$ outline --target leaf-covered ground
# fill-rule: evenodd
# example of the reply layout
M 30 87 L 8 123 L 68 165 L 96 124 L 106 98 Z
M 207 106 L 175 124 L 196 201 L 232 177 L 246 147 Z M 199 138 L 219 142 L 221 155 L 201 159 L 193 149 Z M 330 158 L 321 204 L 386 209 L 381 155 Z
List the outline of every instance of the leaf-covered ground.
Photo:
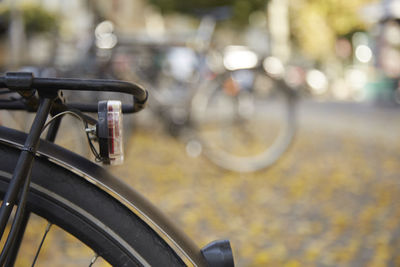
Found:
M 138 131 L 131 139 L 125 167 L 114 170 L 116 174 L 140 191 L 174 220 L 192 238 L 201 246 L 215 239 L 226 238 L 231 240 L 236 261 L 239 266 L 400 266 L 400 174 L 400 109 L 333 104 L 319 104 L 306 102 L 301 105 L 299 111 L 299 128 L 295 141 L 290 149 L 278 163 L 266 170 L 250 174 L 233 173 L 216 167 L 204 158 L 189 158 L 185 153 L 184 145 L 177 140 L 157 132 L 146 130 Z
M 110 170 L 144 195 L 176 222 L 200 247 L 213 240 L 226 238 L 231 241 L 237 266 L 400 266 L 400 232 L 400 109 L 368 106 L 355 106 L 351 104 L 322 104 L 306 102 L 300 105 L 298 131 L 294 143 L 280 161 L 268 169 L 255 173 L 243 174 L 226 171 L 215 166 L 203 157 L 191 158 L 186 155 L 184 143 L 150 127 L 138 128 L 130 138 L 125 164 L 121 167 L 115 167 Z M 76 256 L 85 251 L 78 245 L 71 245 L 70 238 L 64 238 L 58 244 L 59 258 L 67 258 L 70 254 Z M 43 266 L 48 266 L 53 254 L 45 252 L 41 257 Z M 87 266 L 90 256 L 84 260 L 74 261 L 69 266 Z M 35 229 L 28 237 L 37 234 Z

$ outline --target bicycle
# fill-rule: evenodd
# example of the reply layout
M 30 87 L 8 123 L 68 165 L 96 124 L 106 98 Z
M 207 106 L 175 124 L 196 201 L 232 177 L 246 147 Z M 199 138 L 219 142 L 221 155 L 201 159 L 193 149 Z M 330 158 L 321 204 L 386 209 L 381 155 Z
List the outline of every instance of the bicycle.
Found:
M 241 172 L 254 172 L 268 167 L 275 163 L 287 149 L 292 142 L 296 131 L 296 104 L 298 100 L 298 93 L 282 78 L 269 73 L 260 60 L 248 66 L 240 66 L 229 68 L 224 72 L 204 82 L 193 97 L 190 113 L 192 126 L 195 130 L 197 139 L 202 144 L 206 156 L 219 166 L 229 170 Z M 190 145 L 199 146 L 194 140 Z M 250 51 L 240 47 L 241 51 Z
M 179 38 L 175 36 L 162 41 L 147 39 L 133 36 L 129 37 L 116 35 L 119 40 L 111 50 L 107 74 L 111 74 L 115 77 L 140 82 L 152 89 L 149 110 L 159 118 L 169 134 L 185 141 L 187 154 L 194 157 L 203 154 L 215 164 L 228 170 L 242 172 L 253 172 L 269 167 L 278 160 L 290 145 L 295 134 L 296 124 L 295 110 L 297 97 L 295 91 L 281 79 L 269 74 L 256 54 L 244 47 L 233 47 L 240 53 L 256 58 L 254 64 L 245 66 L 224 66 L 222 71 L 214 71 L 207 62 L 211 52 L 210 45 L 216 22 L 212 17 L 205 17 L 201 21 L 197 35 L 193 38 Z M 226 53 L 224 60 L 227 56 L 233 65 L 237 63 L 232 53 Z M 194 40 L 191 47 L 187 46 L 188 40 Z M 200 44 L 196 46 L 196 39 Z
M 100 22 L 94 31 L 93 38 L 86 45 L 77 63 L 68 67 L 56 66 L 56 56 L 52 57 L 49 66 L 53 66 L 57 76 L 70 77 L 84 74 L 97 78 L 107 78 L 136 81 L 146 85 L 151 91 L 149 110 L 159 118 L 171 136 L 180 137 L 186 144 L 187 154 L 194 157 L 203 154 L 218 166 L 229 170 L 243 172 L 257 171 L 270 166 L 278 160 L 291 143 L 295 130 L 294 102 L 291 92 L 272 78 L 267 78 L 262 69 L 247 69 L 251 77 L 247 85 L 237 80 L 236 73 L 244 73 L 243 70 L 224 70 L 220 73 L 215 71 L 206 63 L 212 51 L 210 46 L 217 20 L 223 20 L 230 16 L 230 8 L 223 7 L 204 13 L 197 32 L 185 35 L 165 35 L 156 39 L 140 36 L 124 36 L 115 31 L 111 21 Z M 257 102 L 276 107 L 273 112 L 260 109 L 261 104 L 255 106 L 254 101 L 261 91 L 265 92 Z M 259 90 L 255 88 L 259 76 L 268 83 L 270 88 Z M 211 122 L 206 112 L 213 108 L 216 115 Z M 232 111 L 229 116 L 224 115 L 222 104 Z M 126 120 L 124 128 L 133 128 L 132 123 Z M 206 99 L 214 94 L 214 103 Z M 94 98 L 92 95 L 82 95 L 78 97 Z M 59 45 L 54 37 L 54 49 Z M 251 127 L 236 127 L 243 123 Z M 271 126 L 262 128 L 257 126 L 261 124 Z M 270 92 L 271 98 L 267 98 L 266 90 Z M 209 105 L 208 109 L 201 105 Z M 258 116 L 250 116 L 251 112 Z M 215 142 L 218 138 L 223 142 Z M 82 147 L 79 142 L 76 147 Z
M 201 250 L 178 229 L 159 211 L 138 193 L 111 175 L 100 166 L 68 150 L 53 144 L 63 115 L 70 114 L 83 120 L 90 147 L 99 162 L 112 165 L 122 159 L 121 123 L 120 113 L 136 113 L 144 108 L 148 98 L 148 92 L 137 84 L 113 80 L 93 80 L 54 78 L 36 78 L 30 73 L 22 73 L 10 72 L 0 77 L 1 93 L 18 92 L 22 98 L 0 101 L 0 109 L 15 110 L 26 110 L 37 113 L 28 134 L 0 126 L 0 194 L 3 200 L 0 210 L 0 233 L 6 240 L 0 255 L 0 266 L 13 266 L 31 213 L 41 216 L 51 224 L 57 225 L 93 249 L 96 255 L 89 265 L 90 267 L 98 255 L 114 266 L 233 266 L 233 257 L 229 242 L 225 240 L 212 242 Z M 133 104 L 123 105 L 113 101 L 109 102 L 101 101 L 98 105 L 87 103 L 67 103 L 60 90 L 77 91 L 112 91 L 131 95 Z M 99 119 L 88 116 L 84 112 L 98 112 Z M 49 127 L 45 140 L 40 138 L 45 127 Z M 10 232 L 5 231 L 7 220 L 12 223 Z M 34 266 L 43 240 L 31 265 Z M 99 152 L 93 143 L 95 138 L 99 143 Z M 14 217 L 9 218 L 14 206 L 16 210 Z M 53 117 L 46 123 L 49 114 Z

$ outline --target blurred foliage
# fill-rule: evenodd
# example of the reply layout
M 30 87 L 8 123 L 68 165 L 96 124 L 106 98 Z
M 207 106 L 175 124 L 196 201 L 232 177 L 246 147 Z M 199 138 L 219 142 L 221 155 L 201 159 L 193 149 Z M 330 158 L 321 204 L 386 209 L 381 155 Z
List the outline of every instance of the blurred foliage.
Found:
M 366 26 L 358 15 L 362 6 L 372 2 L 372 0 L 354 0 L 350 1 L 338 0 L 291 0 L 291 16 L 292 34 L 294 39 L 299 46 L 301 50 L 315 59 L 322 59 L 328 57 L 333 54 L 336 37 L 341 36 L 347 36 L 354 31 L 365 30 Z
M 52 31 L 57 29 L 58 25 L 58 20 L 57 15 L 49 11 L 38 5 L 32 4 L 25 4 L 17 8 L 17 12 L 21 12 L 24 24 L 25 30 L 27 34 L 42 33 Z M 11 15 L 12 11 L 10 7 L 6 5 L 0 5 L 0 34 L 4 34 L 11 22 Z
M 299 48 L 303 52 L 315 60 L 323 60 L 333 55 L 336 38 L 340 36 L 350 37 L 353 32 L 366 29 L 366 26 L 358 15 L 362 6 L 363 6 L 375 0 L 354 0 L 350 1 L 344 0 L 288 0 L 290 11 L 290 22 L 292 34 L 292 39 Z M 163 14 L 177 12 L 192 15 L 204 14 L 207 10 L 211 12 L 217 8 L 223 6 L 227 6 L 231 8 L 231 20 L 237 25 L 244 26 L 248 24 L 248 19 L 250 14 L 255 11 L 265 10 L 269 0 L 188 0 L 184 1 L 178 0 L 147 0 L 152 4 L 159 7 Z
M 4 8 L 0 6 L 0 36 L 2 36 L 6 34 L 8 28 L 9 22 L 9 12 L 7 12 Z
M 188 0 L 184 1 L 178 0 L 147 0 L 152 4 L 160 8 L 163 13 L 170 13 L 177 12 L 192 15 L 201 15 L 207 12 L 214 13 L 218 7 L 230 7 L 231 9 L 230 19 L 237 25 L 247 25 L 249 16 L 253 11 L 260 10 L 265 10 L 268 0 Z
M 25 24 L 26 30 L 29 33 L 47 32 L 56 29 L 58 24 L 58 20 L 56 15 L 44 9 L 39 6 L 31 5 L 27 5 L 22 7 L 22 12 Z

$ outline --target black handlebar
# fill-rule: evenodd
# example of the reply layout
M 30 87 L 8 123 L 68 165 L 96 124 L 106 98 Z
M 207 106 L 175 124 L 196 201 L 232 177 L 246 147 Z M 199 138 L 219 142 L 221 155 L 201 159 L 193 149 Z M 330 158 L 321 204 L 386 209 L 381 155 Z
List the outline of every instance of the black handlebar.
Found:
M 34 77 L 32 73 L 24 72 L 9 72 L 4 76 L 0 78 L 0 88 L 8 88 L 14 91 L 29 91 L 35 89 L 39 91 L 52 90 L 95 91 L 101 91 L 118 92 L 133 95 L 133 105 L 123 105 L 122 108 L 123 113 L 132 113 L 137 112 L 143 109 L 148 99 L 148 93 L 144 88 L 139 85 L 128 82 L 113 80 L 87 79 L 55 78 L 40 78 Z M 84 112 L 97 112 L 97 104 L 69 103 L 68 106 L 79 109 Z

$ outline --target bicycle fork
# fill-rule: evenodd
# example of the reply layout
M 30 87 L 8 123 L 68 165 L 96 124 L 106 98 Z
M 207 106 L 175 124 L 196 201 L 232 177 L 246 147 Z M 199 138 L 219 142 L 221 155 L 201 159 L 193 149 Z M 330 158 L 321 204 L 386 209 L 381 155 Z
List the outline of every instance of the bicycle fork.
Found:
M 0 239 L 3 237 L 8 220 L 15 205 L 18 205 L 15 216 L 12 222 L 11 229 L 7 237 L 5 244 L 2 249 L 0 256 L 0 266 L 13 266 L 16 258 L 29 217 L 29 212 L 25 209 L 30 182 L 31 173 L 36 152 L 38 148 L 41 134 L 47 118 L 50 112 L 53 101 L 57 96 L 57 92 L 49 92 L 40 97 L 39 107 L 34 120 L 32 124 L 28 135 L 19 157 L 2 204 L 0 210 Z M 53 125 L 56 127 L 53 131 L 52 138 L 54 140 L 58 125 Z M 19 194 L 19 202 L 16 202 Z

